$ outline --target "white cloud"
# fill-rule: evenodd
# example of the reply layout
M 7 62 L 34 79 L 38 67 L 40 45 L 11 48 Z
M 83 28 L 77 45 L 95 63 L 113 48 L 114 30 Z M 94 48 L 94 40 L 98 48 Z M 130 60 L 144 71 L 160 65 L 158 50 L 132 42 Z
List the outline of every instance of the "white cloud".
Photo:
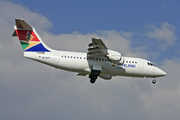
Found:
M 29 24 L 33 25 L 31 26 L 36 26 L 37 29 L 43 29 L 48 28 L 53 25 L 43 16 L 36 13 L 32 12 L 27 8 L 24 5 L 24 7 L 18 4 L 12 4 L 11 2 L 5 1 L 0 1 L 1 2 L 0 7 L 2 11 L 0 13 L 1 13 L 1 17 L 0 22 L 1 22 L 3 26 L 7 28 L 8 26 L 11 27 L 14 23 L 11 21 L 14 20 L 16 18 L 22 18 L 26 20 L 28 20 Z M 12 25 L 10 26 L 8 25 Z
M 180 63 L 175 60 L 165 60 L 162 68 L 167 72 L 168 76 L 163 78 L 159 78 L 156 85 L 151 85 L 151 79 L 135 79 L 123 77 L 116 77 L 111 81 L 104 81 L 100 79 L 97 80 L 96 84 L 92 85 L 89 82 L 88 77 L 80 77 L 73 73 L 55 69 L 34 61 L 23 58 L 22 53 L 22 49 L 17 38 L 12 37 L 14 22 L 14 18 L 20 17 L 25 19 L 29 24 L 35 26 L 43 39 L 50 47 L 62 50 L 81 51 L 85 52 L 88 44 L 91 40 L 92 37 L 100 37 L 109 48 L 122 52 L 123 55 L 139 56 L 147 57 L 144 52 L 145 47 L 132 48 L 130 40 L 132 39 L 132 33 L 112 31 L 98 31 L 84 35 L 74 31 L 72 34 L 67 34 L 55 35 L 44 30 L 50 27 L 51 23 L 43 16 L 32 12 L 25 7 L 10 2 L 0 1 L 0 24 L 1 28 L 0 37 L 1 35 L 0 44 L 0 74 L 1 78 L 0 83 L 0 97 L 1 95 L 0 112 L 1 120 L 13 119 L 24 120 L 41 119 L 45 120 L 52 119 L 101 119 L 105 120 L 114 119 L 150 119 L 148 120 L 155 119 L 164 120 L 169 119 L 167 115 L 171 116 L 175 119 L 179 119 L 179 113 L 176 112 L 180 110 L 179 103 L 179 86 L 178 79 Z
M 165 59 L 161 68 L 167 72 L 167 76 L 163 78 L 160 78 L 159 83 L 152 89 L 151 90 L 151 94 L 147 93 L 143 93 L 141 96 L 143 100 L 145 108 L 148 111 L 146 112 L 151 112 L 152 115 L 153 113 L 153 119 L 179 119 L 180 117 L 178 112 L 176 112 L 180 110 L 180 102 L 179 104 L 180 98 L 180 90 L 179 75 L 180 69 L 179 71 L 180 64 L 180 60 L 173 60 Z
M 153 29 L 153 30 L 146 35 L 150 38 L 154 38 L 159 40 L 163 40 L 167 42 L 169 44 L 173 44 L 173 43 L 176 38 L 175 32 L 175 28 L 174 26 L 169 24 L 168 22 L 164 22 L 164 24 L 163 22 L 161 28 L 156 27 L 153 23 L 150 27 Z
M 124 32 L 110 31 L 99 31 L 92 33 L 88 33 L 90 34 L 83 35 L 78 32 L 72 32 L 72 34 L 66 34 L 54 35 L 50 33 L 48 33 L 44 31 L 41 35 L 42 38 L 49 47 L 54 48 L 58 50 L 77 51 L 85 52 L 87 51 L 87 47 L 93 37 L 97 38 L 101 38 L 109 49 L 115 50 L 119 52 L 124 56 L 141 57 L 145 58 L 149 57 L 145 53 L 141 51 L 142 52 L 138 51 L 146 48 L 143 47 L 140 47 L 135 50 L 131 48 L 131 44 L 129 40 L 131 39 L 131 33 Z M 58 43 L 56 44 L 53 43 Z M 76 43 L 81 43 L 79 44 Z
M 175 28 L 176 30 L 175 26 L 172 25 L 167 22 L 163 22 L 165 23 L 162 23 L 161 27 L 159 27 L 159 28 L 154 25 L 156 24 L 152 24 L 148 26 L 153 29 L 145 35 L 148 36 L 146 37 L 153 39 L 155 39 L 163 41 L 160 46 L 162 47 L 160 48 L 167 49 L 165 48 L 169 45 L 173 45 L 175 40 L 177 39 L 177 36 L 175 34 Z

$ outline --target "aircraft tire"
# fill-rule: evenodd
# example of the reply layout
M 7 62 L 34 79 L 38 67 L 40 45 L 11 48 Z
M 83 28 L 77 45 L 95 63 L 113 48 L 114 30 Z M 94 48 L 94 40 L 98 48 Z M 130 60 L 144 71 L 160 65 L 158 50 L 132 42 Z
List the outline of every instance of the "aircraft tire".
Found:
M 92 78 L 91 77 L 90 81 L 92 84 L 95 83 L 96 79 Z
M 95 83 L 95 82 L 97 78 L 98 77 L 95 76 L 91 77 L 90 81 L 92 84 Z
M 156 82 L 156 80 L 153 80 L 152 83 L 155 84 Z
M 94 76 L 91 74 L 90 73 L 89 78 L 92 78 Z

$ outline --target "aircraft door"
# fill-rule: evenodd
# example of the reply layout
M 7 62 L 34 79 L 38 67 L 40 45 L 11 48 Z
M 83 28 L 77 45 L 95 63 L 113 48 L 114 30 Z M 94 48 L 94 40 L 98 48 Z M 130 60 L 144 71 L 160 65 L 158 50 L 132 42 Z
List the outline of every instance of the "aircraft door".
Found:
M 54 54 L 54 60 L 55 62 L 59 62 L 60 60 L 60 55 L 58 54 Z
M 144 67 L 144 62 L 143 61 L 139 61 L 138 65 L 139 69 L 143 69 Z

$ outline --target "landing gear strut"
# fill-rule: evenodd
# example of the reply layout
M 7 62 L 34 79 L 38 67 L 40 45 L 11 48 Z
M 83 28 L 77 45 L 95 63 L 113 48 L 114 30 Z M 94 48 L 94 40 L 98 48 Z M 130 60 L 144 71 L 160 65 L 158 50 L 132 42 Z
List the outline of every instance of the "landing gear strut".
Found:
M 90 81 L 92 84 L 95 83 L 96 80 L 100 73 L 100 71 L 96 70 L 92 70 L 91 74 L 89 75 Z
M 155 78 L 152 82 L 154 85 L 156 82 Z

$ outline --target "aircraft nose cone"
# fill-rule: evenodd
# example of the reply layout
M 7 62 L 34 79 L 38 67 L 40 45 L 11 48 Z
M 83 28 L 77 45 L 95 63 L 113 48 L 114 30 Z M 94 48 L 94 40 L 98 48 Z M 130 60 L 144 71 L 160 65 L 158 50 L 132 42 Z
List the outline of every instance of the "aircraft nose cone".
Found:
M 168 74 L 162 70 L 161 69 L 161 74 L 162 76 L 166 76 Z
M 159 76 L 166 76 L 168 74 L 162 70 L 158 68 L 157 70 L 156 68 L 156 75 Z

